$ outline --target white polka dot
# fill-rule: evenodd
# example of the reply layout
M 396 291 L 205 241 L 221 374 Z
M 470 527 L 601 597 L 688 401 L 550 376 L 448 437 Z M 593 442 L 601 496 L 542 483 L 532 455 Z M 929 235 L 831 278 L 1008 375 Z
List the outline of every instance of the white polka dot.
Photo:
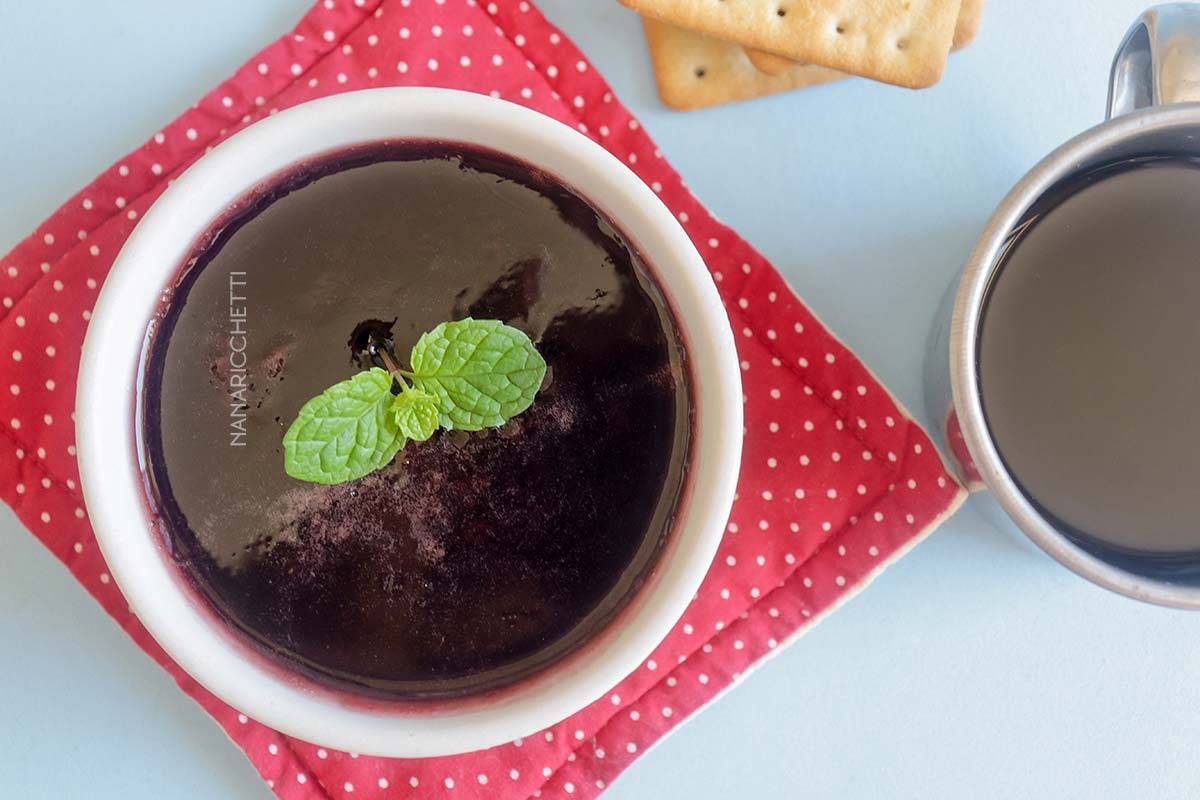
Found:
M 488 777 L 484 774 L 481 773 L 477 775 L 477 780 L 479 784 L 484 785 L 488 784 Z
M 111 581 L 111 578 L 108 573 L 104 573 L 102 572 L 99 577 L 102 584 L 108 585 Z
M 698 681 L 703 685 L 706 685 L 709 681 L 709 676 L 704 673 L 700 673 L 697 677 Z
M 249 721 L 245 714 L 238 714 L 237 720 L 241 724 L 245 724 Z
M 438 62 L 435 58 L 430 58 L 427 63 L 428 68 L 432 71 L 436 71 L 438 68 Z
M 319 759 L 325 759 L 329 756 L 325 749 L 318 749 L 316 754 Z
M 431 32 L 434 37 L 441 37 L 443 32 L 442 26 L 434 24 L 431 29 Z
M 501 66 L 503 63 L 503 59 L 498 53 L 492 56 L 491 62 L 495 66 Z
M 350 793 L 354 792 L 354 784 L 348 781 L 343 784 L 343 788 L 345 792 Z
M 407 62 L 401 61 L 397 63 L 397 71 L 401 73 L 405 73 L 408 71 L 408 67 Z
M 466 55 L 462 55 L 459 60 L 460 66 L 465 68 L 470 66 L 471 62 L 470 58 Z
M 298 773 L 296 777 L 296 781 L 300 784 L 305 784 L 307 781 L 307 777 L 305 773 Z
M 580 730 L 575 730 L 574 736 L 576 740 L 583 740 L 585 737 L 584 731 Z
M 634 742 L 629 742 L 626 747 L 627 752 L 632 754 L 637 752 L 637 746 Z
M 333 42 L 335 38 L 335 33 L 331 30 L 325 30 L 322 35 L 322 38 L 327 42 Z
M 510 769 L 509 774 L 510 779 L 514 780 L 518 780 L 520 776 L 519 770 L 515 769 Z
M 186 138 L 190 140 L 196 140 L 198 136 L 197 131 L 193 128 L 188 128 L 185 133 Z
M 274 755 L 278 755 L 278 749 L 277 745 L 272 743 L 267 747 L 269 754 Z
M 647 669 L 653 671 L 657 669 L 657 662 L 653 659 L 649 659 L 646 663 Z
M 467 37 L 472 36 L 474 32 L 472 25 L 464 25 L 462 29 L 462 34 Z
M 731 555 L 726 557 L 726 564 L 731 567 L 735 566 L 737 562 L 735 556 Z

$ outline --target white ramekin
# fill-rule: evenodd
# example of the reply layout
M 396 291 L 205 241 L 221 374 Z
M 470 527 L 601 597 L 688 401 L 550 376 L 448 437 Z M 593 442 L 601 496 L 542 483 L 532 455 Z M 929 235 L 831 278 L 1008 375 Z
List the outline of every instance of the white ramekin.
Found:
M 171 185 L 143 217 L 114 264 L 98 300 L 84 346 L 77 399 L 78 457 L 90 518 L 111 571 L 135 613 L 167 653 L 204 687 L 256 720 L 297 738 L 348 751 L 399 757 L 438 756 L 489 747 L 544 729 L 597 699 L 643 662 L 677 622 L 705 575 L 717 549 L 733 499 L 743 434 L 740 373 L 728 320 L 705 265 L 671 213 L 639 178 L 599 145 L 562 123 L 517 105 L 469 93 L 435 89 L 391 88 L 354 92 L 306 103 L 258 122 L 203 156 Z M 591 643 L 554 666 L 507 689 L 477 698 L 429 703 L 367 700 L 326 689 L 258 654 L 213 613 L 172 560 L 152 526 L 136 444 L 135 402 L 147 326 L 162 294 L 200 234 L 237 198 L 280 170 L 315 155 L 358 143 L 397 138 L 439 139 L 476 144 L 515 156 L 563 180 L 613 219 L 645 256 L 669 299 L 682 332 L 693 377 L 695 434 L 686 495 L 657 567 L 627 609 Z

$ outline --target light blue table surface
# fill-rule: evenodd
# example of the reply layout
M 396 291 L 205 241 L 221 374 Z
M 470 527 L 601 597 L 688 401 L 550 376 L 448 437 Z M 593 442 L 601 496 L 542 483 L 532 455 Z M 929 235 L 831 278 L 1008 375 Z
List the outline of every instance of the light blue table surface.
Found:
M 681 797 L 996 798 L 1194 798 L 1200 796 L 1200 616 L 1148 607 L 1102 592 L 1060 568 L 1007 527 L 994 527 L 979 497 L 864 593 L 636 763 L 607 793 L 612 799 Z M 952 58 L 942 84 L 919 94 L 857 80 L 692 114 L 672 113 L 658 103 L 637 18 L 610 0 L 541 0 L 545 12 L 590 55 L 703 201 L 773 260 L 809 304 L 914 412 L 924 408 L 921 377 L 925 338 L 936 304 L 990 211 L 1010 185 L 1047 150 L 1101 117 L 1110 55 L 1143 0 L 991 0 L 977 43 Z M 0 798 L 268 798 L 247 760 L 161 670 L 142 654 L 5 508 L 0 520 Z M 94 174 L 143 140 L 302 15 L 308 0 L 209 0 L 205 2 L 0 0 L 0 251 L 6 250 Z

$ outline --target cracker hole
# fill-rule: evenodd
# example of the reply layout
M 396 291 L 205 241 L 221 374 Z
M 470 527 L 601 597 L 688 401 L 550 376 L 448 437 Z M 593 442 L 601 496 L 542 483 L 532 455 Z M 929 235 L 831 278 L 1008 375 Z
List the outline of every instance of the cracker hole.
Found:
M 781 18 L 787 16 L 787 11 L 784 7 L 780 7 L 776 9 L 776 15 Z
M 903 50 L 907 49 L 908 45 L 908 39 L 899 39 L 896 43 L 897 50 Z
M 846 33 L 847 29 L 845 23 L 838 23 L 835 29 L 837 34 L 841 35 Z
M 694 73 L 696 78 L 701 79 L 705 77 L 706 73 L 706 67 L 696 67 Z

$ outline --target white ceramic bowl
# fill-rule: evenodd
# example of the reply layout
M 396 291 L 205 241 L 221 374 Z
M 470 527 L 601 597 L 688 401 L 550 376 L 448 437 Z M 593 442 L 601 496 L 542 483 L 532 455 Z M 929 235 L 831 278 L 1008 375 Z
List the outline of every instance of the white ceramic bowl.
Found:
M 566 125 L 520 106 L 470 93 L 430 89 L 391 88 L 354 92 L 306 103 L 258 122 L 205 155 L 173 183 L 144 216 L 117 258 L 99 297 L 84 346 L 77 399 L 78 457 L 90 517 L 109 567 L 131 607 L 160 645 L 196 680 L 226 702 L 265 724 L 303 740 L 354 752 L 403 757 L 437 756 L 485 748 L 539 731 L 595 701 L 645 660 L 678 620 L 711 565 L 730 509 L 740 460 L 742 424 L 740 373 L 729 323 L 704 263 L 669 211 L 646 185 L 606 150 Z M 687 493 L 658 565 L 627 609 L 592 642 L 549 669 L 484 697 L 434 703 L 370 701 L 326 689 L 258 654 L 212 612 L 166 552 L 151 523 L 136 444 L 135 400 L 147 326 L 162 293 L 200 234 L 235 200 L 264 179 L 308 157 L 357 143 L 399 138 L 441 139 L 482 145 L 516 157 L 559 177 L 614 220 L 647 258 L 672 306 L 684 337 L 694 380 L 695 433 Z

